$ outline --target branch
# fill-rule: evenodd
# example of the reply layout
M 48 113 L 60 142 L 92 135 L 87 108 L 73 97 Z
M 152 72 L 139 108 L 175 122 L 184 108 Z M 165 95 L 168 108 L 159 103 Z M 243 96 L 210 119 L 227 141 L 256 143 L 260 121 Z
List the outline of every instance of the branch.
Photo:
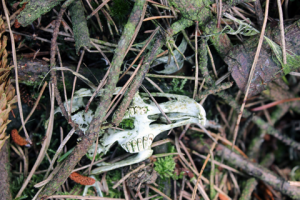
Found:
M 300 199 L 300 191 L 298 187 L 290 185 L 289 182 L 278 176 L 272 172 L 268 169 L 257 164 L 232 151 L 226 147 L 220 144 L 219 143 L 215 149 L 215 154 L 221 157 L 232 165 L 240 168 L 250 175 L 263 181 L 271 186 L 275 189 L 290 197 L 294 199 Z M 207 146 L 202 145 L 199 139 L 197 139 L 190 142 L 191 148 L 199 152 L 204 152 L 209 153 Z M 212 141 L 210 140 L 204 143 L 212 143 Z

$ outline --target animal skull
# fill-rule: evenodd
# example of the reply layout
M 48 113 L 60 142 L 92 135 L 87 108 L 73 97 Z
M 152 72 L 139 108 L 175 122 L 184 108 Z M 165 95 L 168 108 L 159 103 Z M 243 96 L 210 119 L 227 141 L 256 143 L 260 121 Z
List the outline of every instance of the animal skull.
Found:
M 182 95 L 166 94 L 165 93 L 153 94 L 153 96 L 166 97 L 173 99 L 169 101 L 159 104 L 160 107 L 168 117 L 172 123 L 168 124 L 165 118 L 161 113 L 157 106 L 151 100 L 148 104 L 143 100 L 137 91 L 130 106 L 127 110 L 123 119 L 132 119 L 134 123 L 134 128 L 130 130 L 122 130 L 108 129 L 108 131 L 104 133 L 98 144 L 97 154 L 101 153 L 105 154 L 114 143 L 118 142 L 124 150 L 130 153 L 138 153 L 136 156 L 130 157 L 125 160 L 110 164 L 106 164 L 91 171 L 91 174 L 97 174 L 114 169 L 137 163 L 150 157 L 152 154 L 151 146 L 152 142 L 156 136 L 164 131 L 177 127 L 193 123 L 199 123 L 205 127 L 206 121 L 206 113 L 202 106 L 194 100 Z M 92 121 L 93 111 L 86 113 L 83 110 L 72 115 L 72 120 L 77 123 L 82 129 L 84 133 L 88 128 L 88 124 Z M 75 93 L 72 105 L 72 113 L 77 112 L 80 108 L 84 108 L 83 97 L 88 97 L 92 95 L 91 91 L 87 89 L 81 89 Z M 95 147 L 95 146 L 94 144 L 86 156 L 92 159 Z M 54 112 L 56 113 L 61 112 L 59 108 Z M 97 95 L 101 96 L 101 92 Z M 119 87 L 116 92 L 118 93 Z

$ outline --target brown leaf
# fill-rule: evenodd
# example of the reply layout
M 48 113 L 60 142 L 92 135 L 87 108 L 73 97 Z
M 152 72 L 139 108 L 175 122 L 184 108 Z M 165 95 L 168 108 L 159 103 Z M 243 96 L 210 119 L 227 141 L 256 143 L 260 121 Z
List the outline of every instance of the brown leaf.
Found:
M 258 38 L 260 36 L 256 36 L 256 37 L 248 40 L 244 44 L 236 46 L 230 51 L 228 55 L 224 60 L 228 64 L 230 72 L 232 70 L 232 76 L 240 89 L 244 91 L 248 80 L 249 74 L 257 48 Z M 266 89 L 266 85 L 273 80 L 278 78 L 284 75 L 281 69 L 281 66 L 278 61 L 275 60 L 275 56 L 269 46 L 266 42 L 264 42 L 259 57 L 252 81 L 250 86 L 249 97 L 257 94 Z M 300 56 L 300 28 L 296 22 L 285 29 L 286 49 L 289 49 L 287 53 L 292 52 Z M 266 30 L 266 35 L 272 40 L 276 43 L 280 45 L 280 41 L 279 27 L 271 29 L 275 31 Z

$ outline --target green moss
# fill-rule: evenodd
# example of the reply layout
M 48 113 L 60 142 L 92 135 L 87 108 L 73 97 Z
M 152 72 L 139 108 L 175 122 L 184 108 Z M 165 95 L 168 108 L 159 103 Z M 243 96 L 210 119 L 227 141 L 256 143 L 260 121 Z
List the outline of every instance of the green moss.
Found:
M 80 1 L 76 1 L 70 5 L 70 13 L 72 21 L 72 25 L 73 29 L 75 42 L 76 46 L 76 53 L 78 53 L 79 49 L 84 46 L 88 47 L 92 46 L 90 44 L 89 30 L 88 29 L 86 20 L 84 14 L 84 8 Z
M 168 156 L 164 158 L 157 158 L 157 161 L 153 164 L 155 164 L 154 170 L 159 174 L 161 178 L 169 178 L 174 176 L 174 171 L 176 163 L 175 162 L 172 157 L 173 156 Z
M 35 1 L 37 0 L 30 0 L 23 11 L 20 14 L 17 18 L 19 23 L 24 27 L 28 26 L 29 25 L 35 20 L 42 15 L 48 12 L 54 7 L 64 0 L 41 0 Z
M 117 22 L 122 24 L 125 23 L 128 18 L 129 17 L 127 17 L 130 12 L 130 5 L 129 1 L 123 0 L 114 0 L 112 5 L 111 8 L 111 13 L 110 13 L 112 16 Z
M 169 91 L 168 92 L 173 94 L 177 94 L 186 95 L 188 93 L 187 90 L 184 90 L 184 87 L 187 81 L 187 79 L 173 79 L 171 83 L 171 84 L 173 88 Z
M 108 195 L 104 194 L 105 197 L 116 198 L 122 198 L 124 196 L 123 192 L 119 191 L 121 190 L 116 189 L 112 189 L 112 187 L 115 183 L 121 179 L 121 173 L 119 169 L 115 170 L 114 170 L 107 172 L 106 176 L 106 180 L 108 185 L 109 190 L 109 194 Z
M 120 124 L 121 128 L 124 129 L 134 129 L 134 119 L 124 119 Z
M 291 173 L 291 176 L 292 180 L 296 181 L 300 181 L 300 168 L 298 168 L 294 171 L 293 176 Z

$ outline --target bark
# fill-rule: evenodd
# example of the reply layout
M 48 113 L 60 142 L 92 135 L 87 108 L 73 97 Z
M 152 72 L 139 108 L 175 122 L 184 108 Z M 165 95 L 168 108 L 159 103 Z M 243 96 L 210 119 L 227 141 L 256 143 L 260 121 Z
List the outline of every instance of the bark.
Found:
M 0 174 L 0 199 L 11 200 L 12 198 L 12 196 L 10 188 L 10 168 L 9 149 L 9 140 L 6 140 L 4 144 L 1 149 L 0 154 L 0 169 L 1 167 Z
M 19 82 L 28 86 L 31 86 L 35 88 L 41 85 L 42 81 L 44 80 L 48 81 L 50 77 L 46 75 L 49 73 L 50 68 L 49 63 L 43 60 L 37 59 L 31 60 L 33 59 L 27 58 L 22 58 L 18 60 L 18 72 Z M 95 84 L 103 78 L 104 70 L 100 69 L 95 70 L 81 67 L 78 73 L 79 73 Z M 65 81 L 66 87 L 67 90 L 71 90 L 73 87 L 72 83 L 73 83 L 74 76 L 71 72 L 67 71 L 64 72 L 65 77 Z M 74 71 L 76 71 L 76 66 L 72 64 L 68 63 L 63 63 L 63 67 L 65 67 Z M 77 85 L 79 85 L 83 87 L 87 87 L 86 84 L 80 81 L 77 81 Z M 59 83 L 58 88 L 59 90 L 63 90 L 62 84 L 61 86 Z M 62 82 L 62 78 L 61 77 L 57 80 Z M 96 76 L 98 80 L 95 79 Z
M 239 200 L 250 200 L 251 198 L 252 193 L 253 191 L 256 187 L 258 183 L 255 178 L 249 178 L 251 179 L 247 180 L 245 187 L 243 188 L 243 192 L 241 194 L 241 198 L 240 196 Z
M 54 7 L 64 0 L 30 0 L 27 4 L 25 8 L 20 14 L 17 18 L 18 22 L 24 27 L 29 25 L 35 20 L 42 15 L 48 12 Z
M 114 116 L 113 122 L 117 125 L 121 122 L 127 109 L 131 103 L 132 100 L 142 83 L 145 77 L 145 75 L 148 71 L 152 62 L 156 57 L 157 56 L 159 51 L 156 50 L 162 47 L 162 37 L 160 36 L 159 35 L 152 47 L 152 50 L 148 55 L 145 62 L 144 63 L 141 67 L 133 81 L 133 83 L 129 88 L 124 96 L 124 98 L 118 109 L 115 113 L 115 118 Z
M 84 13 L 84 8 L 81 2 L 82 1 L 76 1 L 70 5 L 70 14 L 71 16 L 73 29 L 75 42 L 76 52 L 77 54 L 81 47 L 89 47 L 91 46 L 90 43 L 89 31 Z

